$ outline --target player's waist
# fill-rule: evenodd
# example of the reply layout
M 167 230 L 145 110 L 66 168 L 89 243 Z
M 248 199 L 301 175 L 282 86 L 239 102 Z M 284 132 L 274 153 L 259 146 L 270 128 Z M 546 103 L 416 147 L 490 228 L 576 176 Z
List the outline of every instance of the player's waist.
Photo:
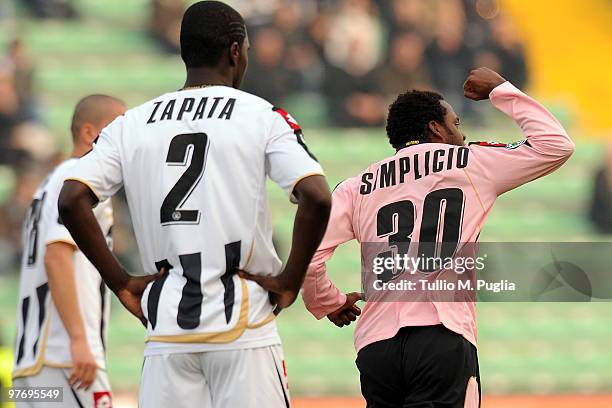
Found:
M 232 343 L 242 337 L 247 331 L 259 329 L 274 323 L 275 315 L 271 312 L 258 318 L 249 319 L 248 312 L 242 310 L 236 324 L 229 328 L 203 324 L 198 327 L 191 330 L 185 330 L 175 327 L 159 327 L 154 330 L 150 330 L 145 340 L 147 342 L 183 343 L 187 344 L 192 343 L 221 344 Z
M 355 347 L 357 351 L 371 343 L 393 337 L 402 327 L 421 326 L 428 326 L 441 324 L 450 330 L 461 335 L 476 347 L 476 321 L 471 309 L 474 304 L 467 302 L 380 302 L 367 304 L 358 323 L 355 333 Z
M 211 333 L 194 333 L 193 336 L 185 337 L 185 335 L 173 336 L 152 336 L 147 338 L 147 342 L 145 350 L 145 356 L 165 354 L 202 352 L 211 351 L 234 350 L 255 348 L 281 344 L 275 320 L 272 318 L 266 320 L 259 326 L 251 325 L 241 332 L 238 337 L 234 336 L 228 337 L 224 339 L 230 341 L 214 341 L 222 339 L 219 337 L 212 339 L 207 335 Z
M 217 344 L 230 343 L 236 340 L 247 330 L 251 330 L 270 323 L 275 317 L 272 313 L 274 306 L 270 304 L 268 292 L 256 284 L 236 277 L 203 287 L 188 284 L 178 285 L 176 281 L 166 285 L 161 289 L 152 284 L 143 295 L 142 309 L 148 322 L 147 327 L 148 341 L 188 343 L 210 343 Z

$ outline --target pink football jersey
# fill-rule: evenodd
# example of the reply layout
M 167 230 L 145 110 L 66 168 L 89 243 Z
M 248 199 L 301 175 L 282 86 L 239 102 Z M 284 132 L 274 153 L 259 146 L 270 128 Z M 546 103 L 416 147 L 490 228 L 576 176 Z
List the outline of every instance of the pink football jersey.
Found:
M 339 244 L 355 239 L 364 244 L 390 241 L 475 243 L 497 197 L 505 192 L 550 173 L 561 166 L 574 151 L 574 144 L 556 118 L 539 103 L 506 81 L 494 89 L 489 96 L 492 104 L 516 121 L 526 137 L 524 141 L 512 144 L 478 143 L 462 146 L 433 143 L 418 144 L 401 149 L 395 155 L 373 164 L 360 174 L 341 183 L 333 193 L 332 212 L 325 236 L 309 267 L 303 289 L 303 298 L 308 310 L 318 319 L 338 309 L 346 301 L 346 296 L 335 286 L 326 273 L 325 264 Z M 358 351 L 368 344 L 393 337 L 401 327 L 441 324 L 476 345 L 477 329 L 474 302 L 404 302 L 366 302 L 355 330 L 355 346 Z

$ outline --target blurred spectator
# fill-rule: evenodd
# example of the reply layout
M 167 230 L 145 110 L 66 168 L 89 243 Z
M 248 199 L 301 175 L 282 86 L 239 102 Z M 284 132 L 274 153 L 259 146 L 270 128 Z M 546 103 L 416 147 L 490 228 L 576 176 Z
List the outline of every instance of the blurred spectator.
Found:
M 44 127 L 32 122 L 23 122 L 13 130 L 11 141 L 11 147 L 15 153 L 22 155 L 21 160 L 17 161 L 16 166 L 20 166 L 25 162 L 32 160 L 39 163 L 49 163 L 55 156 L 57 152 L 57 147 L 54 139 Z
M 309 41 L 301 41 L 288 45 L 286 53 L 286 67 L 289 75 L 289 79 L 292 92 L 306 91 L 307 92 L 320 92 L 324 76 L 325 67 L 315 46 Z
M 6 18 L 9 17 L 11 11 L 9 3 L 5 1 L 1 1 L 0 4 L 0 22 Z
M 12 67 L 6 61 L 0 63 L 0 164 L 5 164 L 10 163 L 13 159 L 11 150 L 13 131 L 19 122 L 18 114 L 19 112 L 19 102 L 15 86 Z
M 21 0 L 22 3 L 27 6 L 30 12 L 33 16 L 38 18 L 61 19 L 72 19 L 78 17 L 76 10 L 73 5 L 72 0 Z
M 255 27 L 271 23 L 271 18 L 282 3 L 281 0 L 232 0 L 232 5 L 235 9 L 240 11 L 241 14 L 251 27 Z
M 34 81 L 35 71 L 34 64 L 28 53 L 25 45 L 19 38 L 10 43 L 7 55 L 8 62 L 12 65 L 15 88 L 19 105 L 19 115 L 21 120 L 28 121 L 28 120 L 39 121 L 39 115 L 37 109 L 37 102 L 34 93 Z
M 519 41 L 516 31 L 512 23 L 507 17 L 501 16 L 491 22 L 492 44 L 491 48 L 493 52 L 499 59 L 501 65 L 501 69 L 500 73 L 514 84 L 520 88 L 524 87 L 527 81 L 527 70 L 524 50 L 522 45 Z
M 151 17 L 149 27 L 151 34 L 168 52 L 175 53 L 180 53 L 180 29 L 182 17 L 185 10 L 185 2 L 182 0 L 152 0 L 151 7 Z
M 465 15 L 462 5 L 458 0 L 446 0 L 438 9 L 438 14 L 435 38 L 427 49 L 427 59 L 434 87 L 455 107 L 460 115 L 466 116 L 470 114 L 468 105 L 463 97 L 462 85 L 469 72 L 473 67 L 473 57 L 471 51 L 464 42 L 466 26 Z
M 2 252 L 0 259 L 1 266 L 18 264 L 21 247 L 21 228 L 24 215 L 30 204 L 31 196 L 48 170 L 47 166 L 55 166 L 55 143 L 46 130 L 34 122 L 38 117 L 36 110 L 36 101 L 33 84 L 34 66 L 22 42 L 16 39 L 9 44 L 6 56 L 0 59 L 0 165 L 5 165 L 0 181 L 3 191 L 12 192 L 7 201 L 0 203 L 0 217 L 3 221 L 0 226 L 0 248 Z
M 323 88 L 328 104 L 329 115 L 334 125 L 343 126 L 381 126 L 384 122 L 386 108 L 385 99 L 379 90 L 377 69 L 381 59 L 381 29 L 377 18 L 374 4 L 369 0 L 350 1 L 345 0 L 341 2 L 339 10 L 330 23 L 324 46 L 324 54 L 328 64 Z
M 612 234 L 612 142 L 607 145 L 607 152 L 602 166 L 597 171 L 594 178 L 593 193 L 589 215 L 590 219 L 599 232 Z
M 288 42 L 299 42 L 303 41 L 307 38 L 305 22 L 309 21 L 315 15 L 312 2 L 311 1 L 289 0 L 285 0 L 279 3 L 272 16 L 272 23 L 276 28 L 282 32 Z
M 414 31 L 419 33 L 426 38 L 430 38 L 433 34 L 433 30 L 435 27 L 435 19 L 436 1 L 426 0 L 378 0 L 377 3 L 385 20 L 388 22 L 391 37 L 406 31 Z
M 280 106 L 290 90 L 289 74 L 287 70 L 284 66 L 285 56 L 285 40 L 280 31 L 273 27 L 268 27 L 260 30 L 253 34 L 251 39 L 253 51 L 249 60 L 249 73 L 246 77 L 244 87 L 253 93 L 267 100 L 271 103 Z M 265 77 L 265 81 L 261 79 Z
M 23 43 L 19 40 L 14 40 L 10 45 L 6 56 L 0 60 L 0 164 L 7 164 L 15 168 L 20 166 L 33 157 L 44 160 L 54 153 L 53 140 L 44 129 L 34 123 L 38 118 L 36 106 L 36 100 L 33 89 L 34 66 L 28 55 Z
M 471 50 L 478 50 L 485 46 L 488 42 L 491 36 L 490 23 L 499 13 L 499 6 L 496 0 L 462 0 L 466 20 L 465 43 Z
M 423 40 L 420 35 L 414 32 L 406 32 L 397 35 L 391 40 L 390 53 L 386 66 L 381 71 L 380 81 L 381 89 L 386 96 L 390 98 L 409 89 L 426 89 L 431 88 L 429 73 L 424 63 L 424 55 L 425 45 Z
M 324 67 L 317 49 L 310 35 L 309 29 L 305 23 L 312 20 L 316 13 L 315 3 L 311 1 L 287 0 L 280 3 L 273 16 L 273 24 L 281 34 L 285 43 L 284 65 L 288 76 L 288 85 L 292 92 L 298 91 L 315 92 L 319 91 L 323 76 Z

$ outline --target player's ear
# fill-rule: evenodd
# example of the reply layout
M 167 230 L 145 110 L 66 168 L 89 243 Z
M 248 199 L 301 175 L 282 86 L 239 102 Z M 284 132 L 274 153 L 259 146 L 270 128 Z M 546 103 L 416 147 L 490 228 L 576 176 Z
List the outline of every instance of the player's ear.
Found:
M 238 64 L 240 60 L 241 52 L 241 48 L 240 44 L 237 43 L 239 42 L 233 42 L 230 47 L 229 52 L 230 62 L 230 66 L 238 66 Z
M 434 120 L 430 120 L 427 126 L 428 135 L 431 142 L 447 143 L 445 135 L 443 130 L 444 130 L 443 126 Z
M 81 126 L 80 133 L 82 138 L 84 142 L 91 144 L 95 140 L 98 135 L 97 129 L 96 128 L 93 124 L 89 123 L 83 123 Z

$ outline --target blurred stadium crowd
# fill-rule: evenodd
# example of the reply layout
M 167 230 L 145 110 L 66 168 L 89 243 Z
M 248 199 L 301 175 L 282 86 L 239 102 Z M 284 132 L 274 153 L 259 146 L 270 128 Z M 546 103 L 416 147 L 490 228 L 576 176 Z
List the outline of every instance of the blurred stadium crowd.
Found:
M 346 127 L 380 126 L 384 124 L 388 102 L 399 93 L 411 88 L 434 89 L 441 92 L 465 116 L 477 120 L 477 114 L 464 103 L 461 84 L 473 66 L 488 66 L 497 70 L 520 87 L 528 81 L 524 50 L 510 21 L 500 13 L 496 2 L 489 0 L 295 0 L 291 1 L 261 0 L 256 1 L 236 0 L 236 4 L 248 20 L 253 49 L 245 88 L 277 104 L 282 104 L 295 94 L 310 93 L 320 96 L 331 125 Z

